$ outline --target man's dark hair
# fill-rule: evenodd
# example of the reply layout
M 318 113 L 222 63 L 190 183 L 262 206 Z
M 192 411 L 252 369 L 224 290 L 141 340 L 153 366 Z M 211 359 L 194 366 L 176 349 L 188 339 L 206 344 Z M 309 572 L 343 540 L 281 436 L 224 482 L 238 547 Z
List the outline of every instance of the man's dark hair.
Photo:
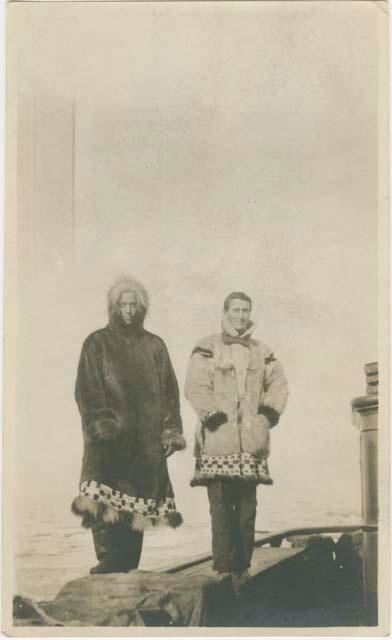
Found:
M 229 294 L 226 298 L 224 302 L 224 312 L 227 312 L 230 306 L 230 301 L 233 299 L 239 299 L 248 302 L 250 305 L 251 310 L 252 308 L 252 301 L 250 297 L 246 294 L 243 292 L 234 292 Z

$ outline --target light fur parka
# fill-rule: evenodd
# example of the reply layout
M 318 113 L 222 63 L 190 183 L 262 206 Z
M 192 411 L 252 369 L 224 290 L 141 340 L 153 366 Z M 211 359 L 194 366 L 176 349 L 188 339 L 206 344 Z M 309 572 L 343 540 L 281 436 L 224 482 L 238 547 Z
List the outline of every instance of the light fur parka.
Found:
M 186 376 L 185 394 L 198 416 L 195 441 L 196 470 L 191 485 L 203 485 L 216 478 L 238 479 L 260 483 L 271 484 L 267 463 L 270 450 L 270 427 L 276 425 L 287 403 L 288 387 L 283 368 L 267 345 L 250 337 L 253 324 L 246 334 L 248 338 L 247 346 L 240 344 L 226 344 L 224 333 L 212 335 L 200 341 L 192 352 Z M 227 413 L 228 421 L 211 431 L 204 425 L 208 415 L 216 412 Z

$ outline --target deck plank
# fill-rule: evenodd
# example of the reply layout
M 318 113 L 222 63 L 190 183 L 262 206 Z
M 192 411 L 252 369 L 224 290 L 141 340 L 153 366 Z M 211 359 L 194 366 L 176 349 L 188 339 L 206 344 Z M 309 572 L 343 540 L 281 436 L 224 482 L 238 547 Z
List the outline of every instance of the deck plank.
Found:
M 278 548 L 260 547 L 254 549 L 252 564 L 250 572 L 255 577 L 264 571 L 278 564 L 303 552 L 303 548 Z M 188 576 L 203 575 L 207 577 L 216 577 L 217 574 L 213 571 L 211 559 L 206 561 L 184 569 L 180 572 L 182 576 Z
M 377 531 L 377 525 L 365 525 L 361 523 L 346 525 L 339 523 L 333 525 L 327 525 L 323 524 L 311 527 L 307 525 L 298 527 L 291 529 L 285 529 L 272 532 L 256 531 L 255 540 L 255 548 L 269 544 L 274 542 L 278 543 L 287 538 L 298 535 L 313 535 L 331 533 L 338 533 L 360 531 Z M 207 561 L 211 562 L 212 558 L 211 552 L 193 556 L 180 563 L 178 562 L 167 565 L 161 565 L 155 569 L 160 573 L 181 573 L 185 570 L 196 565 L 204 565 Z

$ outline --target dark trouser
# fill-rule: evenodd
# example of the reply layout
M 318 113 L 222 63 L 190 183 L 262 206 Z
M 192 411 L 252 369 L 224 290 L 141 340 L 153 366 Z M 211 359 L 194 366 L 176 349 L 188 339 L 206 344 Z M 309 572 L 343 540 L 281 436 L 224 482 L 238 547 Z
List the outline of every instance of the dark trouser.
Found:
M 93 539 L 96 556 L 99 561 L 104 561 L 111 564 L 115 567 L 121 567 L 127 570 L 136 569 L 139 564 L 142 549 L 143 539 L 143 532 L 132 530 L 129 525 L 124 523 L 108 524 L 102 522 L 98 522 L 92 526 Z
M 255 484 L 241 483 L 234 480 L 223 481 L 215 480 L 207 486 L 210 505 L 210 509 L 212 528 L 213 569 L 218 572 L 230 572 L 241 573 L 250 567 L 254 544 L 256 511 L 257 501 Z

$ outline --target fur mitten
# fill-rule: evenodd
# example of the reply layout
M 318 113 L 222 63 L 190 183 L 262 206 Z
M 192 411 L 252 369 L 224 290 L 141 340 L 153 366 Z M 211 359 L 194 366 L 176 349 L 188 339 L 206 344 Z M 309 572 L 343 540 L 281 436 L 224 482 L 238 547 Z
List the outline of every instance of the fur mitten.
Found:
M 269 426 L 270 428 L 274 427 L 278 422 L 280 417 L 280 414 L 273 408 L 269 406 L 265 405 L 260 405 L 258 410 L 258 414 L 264 416 L 267 420 L 268 418 Z
M 228 421 L 228 417 L 225 412 L 217 411 L 207 416 L 207 417 L 204 423 L 206 428 L 210 431 L 214 431 L 220 426 Z
M 91 432 L 94 440 L 99 442 L 100 441 L 112 441 L 116 440 L 121 430 L 121 428 L 117 421 L 111 419 L 105 418 L 101 418 L 103 419 L 96 420 L 92 426 Z
M 174 451 L 183 450 L 186 446 L 186 442 L 183 436 L 180 432 L 173 429 L 165 429 L 162 434 L 161 439 L 163 447 L 170 446 Z

